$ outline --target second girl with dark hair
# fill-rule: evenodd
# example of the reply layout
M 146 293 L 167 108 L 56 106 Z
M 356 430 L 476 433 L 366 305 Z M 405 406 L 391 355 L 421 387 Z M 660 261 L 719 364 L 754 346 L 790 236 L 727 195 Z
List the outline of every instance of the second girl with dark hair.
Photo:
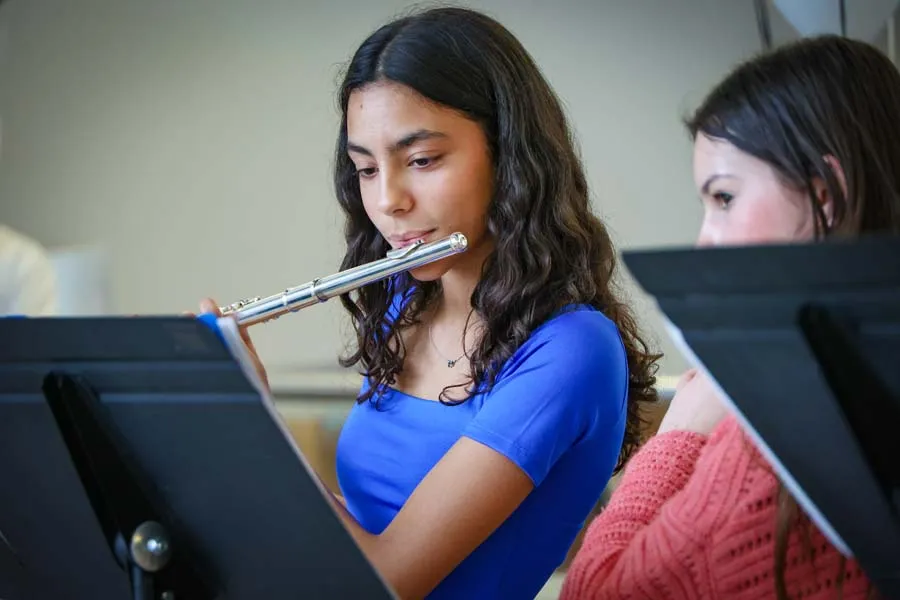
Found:
M 690 373 L 682 381 L 657 434 L 633 457 L 608 505 L 590 526 L 566 577 L 563 600 L 727 598 L 737 600 L 763 599 L 847 600 L 874 597 L 874 589 L 858 563 L 840 552 L 843 542 L 814 525 L 783 486 L 733 414 L 729 416 L 706 375 Z M 686 124 L 694 143 L 694 178 L 705 212 L 697 243 L 702 246 L 747 245 L 765 243 L 814 243 L 828 238 L 900 233 L 900 74 L 890 60 L 871 45 L 834 35 L 801 40 L 744 62 L 715 87 Z

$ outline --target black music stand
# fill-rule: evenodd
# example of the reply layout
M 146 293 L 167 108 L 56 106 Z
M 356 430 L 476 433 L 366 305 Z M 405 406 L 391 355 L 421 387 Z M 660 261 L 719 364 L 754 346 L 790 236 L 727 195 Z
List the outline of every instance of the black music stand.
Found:
M 639 284 L 657 300 L 660 309 L 682 335 L 686 354 L 704 367 L 717 382 L 738 416 L 803 507 L 837 546 L 856 558 L 883 596 L 900 599 L 900 396 L 900 237 L 888 236 L 807 245 L 626 251 L 622 258 Z
M 266 598 L 391 598 L 395 597 L 362 554 L 327 501 L 322 488 L 272 409 L 261 397 L 227 347 L 220 332 L 203 321 L 186 317 L 0 318 L 0 596 L 3 600 L 84 599 L 200 600 Z

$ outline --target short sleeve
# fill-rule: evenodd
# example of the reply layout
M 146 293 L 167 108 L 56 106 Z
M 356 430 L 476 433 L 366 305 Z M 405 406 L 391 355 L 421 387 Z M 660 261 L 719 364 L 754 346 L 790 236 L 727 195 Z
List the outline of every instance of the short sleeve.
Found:
M 605 436 L 616 456 L 623 440 L 627 404 L 628 368 L 624 345 L 615 324 L 598 310 L 575 310 L 555 317 L 536 330 L 507 362 L 477 415 L 462 434 L 506 456 L 527 473 L 535 485 L 539 485 L 559 458 L 571 448 L 587 437 Z

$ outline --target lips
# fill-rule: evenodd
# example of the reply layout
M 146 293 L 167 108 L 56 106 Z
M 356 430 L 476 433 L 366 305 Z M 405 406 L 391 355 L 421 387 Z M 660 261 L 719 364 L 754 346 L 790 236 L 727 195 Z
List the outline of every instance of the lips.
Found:
M 430 230 L 423 230 L 409 231 L 389 236 L 389 241 L 396 247 L 403 248 L 420 240 L 424 240 L 427 236 L 437 230 L 435 228 Z

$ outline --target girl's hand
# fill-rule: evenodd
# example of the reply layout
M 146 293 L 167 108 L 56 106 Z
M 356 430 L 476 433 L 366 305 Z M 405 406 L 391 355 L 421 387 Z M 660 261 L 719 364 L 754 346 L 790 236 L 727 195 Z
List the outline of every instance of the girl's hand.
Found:
M 265 386 L 268 390 L 269 386 L 266 370 L 259 357 L 252 340 L 249 335 L 248 327 L 239 327 L 240 336 L 251 358 L 254 367 Z M 214 314 L 217 318 L 223 316 L 217 303 L 212 298 L 205 298 L 200 303 L 201 313 L 206 314 Z
M 703 373 L 695 369 L 691 369 L 683 375 L 676 387 L 676 392 L 664 417 L 657 433 L 675 430 L 685 430 L 708 435 L 723 418 L 728 414 L 727 410 L 712 381 Z

